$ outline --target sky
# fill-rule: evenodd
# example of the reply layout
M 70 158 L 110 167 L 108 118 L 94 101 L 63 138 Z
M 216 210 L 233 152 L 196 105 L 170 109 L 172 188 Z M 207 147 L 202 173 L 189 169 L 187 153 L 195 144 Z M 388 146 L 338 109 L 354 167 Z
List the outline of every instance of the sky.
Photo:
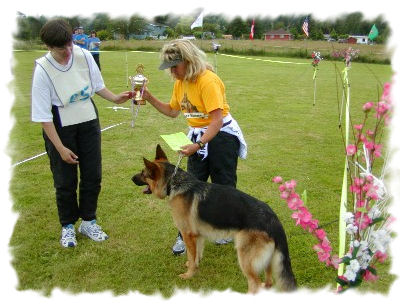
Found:
M 67 1 L 13 0 L 8 3 L 6 8 L 2 7 L 1 27 L 3 31 L 1 54 L 4 63 L 1 70 L 1 87 L 3 109 L 0 113 L 0 166 L 2 170 L 0 187 L 1 199 L 0 205 L 2 217 L 0 231 L 1 278 L 0 291 L 4 292 L 2 299 L 8 298 L 14 303 L 27 301 L 31 304 L 58 304 L 95 302 L 99 304 L 155 304 L 191 302 L 196 304 L 204 301 L 201 296 L 193 295 L 189 291 L 178 292 L 173 299 L 164 300 L 159 296 L 144 296 L 133 292 L 125 296 L 113 297 L 110 292 L 94 294 L 82 294 L 75 296 L 55 289 L 50 299 L 32 291 L 17 291 L 17 277 L 10 263 L 11 257 L 8 246 L 14 225 L 18 215 L 12 212 L 12 203 L 8 191 L 8 185 L 11 174 L 10 160 L 7 154 L 8 133 L 12 126 L 12 118 L 10 112 L 13 100 L 12 90 L 8 89 L 12 80 L 12 34 L 15 30 L 15 19 L 17 10 L 29 16 L 74 16 L 91 17 L 93 13 L 105 12 L 114 17 L 138 14 L 145 17 L 168 14 L 190 14 L 200 8 L 204 10 L 204 14 L 221 13 L 231 17 L 269 16 L 274 17 L 287 14 L 311 14 L 319 20 L 334 18 L 346 13 L 361 11 L 366 19 L 371 19 L 381 15 L 387 20 L 393 32 L 387 48 L 396 50 L 391 62 L 395 73 L 394 81 L 398 83 L 398 70 L 400 66 L 400 56 L 397 44 L 400 40 L 399 12 L 393 0 L 361 1 L 338 0 L 334 1 L 309 1 L 291 0 L 269 1 L 262 0 L 254 1 L 199 0 L 133 1 L 122 0 L 104 1 L 95 1 L 71 0 Z M 400 165 L 399 145 L 393 134 L 400 135 L 400 124 L 399 115 L 395 114 L 391 131 L 391 143 L 395 153 L 390 163 L 395 176 L 389 183 L 397 204 L 392 210 L 399 220 L 398 204 L 400 200 L 399 192 L 400 188 Z M 251 297 L 225 292 L 211 294 L 207 300 L 220 303 L 228 301 L 238 303 L 251 301 L 255 304 L 265 304 L 270 301 L 278 299 L 276 295 L 270 293 L 255 297 Z M 316 292 L 303 292 L 293 295 L 279 295 L 279 300 L 300 303 L 306 302 L 331 303 L 339 301 L 332 293 L 323 290 Z M 369 304 L 383 301 L 387 304 L 392 303 L 400 287 L 398 281 L 393 286 L 388 298 L 374 295 L 361 296 L 351 293 L 346 294 L 346 302 L 355 297 L 358 302 Z M 398 85 L 394 90 L 395 100 L 400 97 Z M 395 259 L 393 267 L 399 273 L 399 264 Z M 399 248 L 398 242 L 395 240 L 392 246 Z

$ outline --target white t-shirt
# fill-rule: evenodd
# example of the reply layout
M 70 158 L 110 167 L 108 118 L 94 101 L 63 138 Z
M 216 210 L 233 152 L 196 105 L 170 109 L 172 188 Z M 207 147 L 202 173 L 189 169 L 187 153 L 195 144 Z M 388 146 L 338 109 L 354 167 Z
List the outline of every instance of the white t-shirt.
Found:
M 53 116 L 51 111 L 52 105 L 59 106 L 63 106 L 56 93 L 53 84 L 45 71 L 40 65 L 36 65 L 33 76 L 32 85 L 32 113 L 31 117 L 33 122 L 53 122 Z M 101 73 L 91 54 L 86 50 L 82 49 L 86 58 L 94 92 L 102 90 L 105 86 Z M 73 57 L 72 55 L 67 65 L 62 65 L 57 62 L 49 52 L 45 55 L 52 64 L 58 69 L 62 71 L 67 71 L 71 66 L 73 61 Z

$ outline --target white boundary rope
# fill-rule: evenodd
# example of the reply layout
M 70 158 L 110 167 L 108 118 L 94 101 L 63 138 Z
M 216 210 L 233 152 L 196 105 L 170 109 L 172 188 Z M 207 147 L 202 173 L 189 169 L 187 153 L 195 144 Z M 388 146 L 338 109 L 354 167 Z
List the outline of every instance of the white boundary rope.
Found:
M 47 154 L 48 153 L 45 152 L 41 153 L 32 157 L 26 159 L 16 163 L 11 166 L 14 167 L 15 167 L 26 162 L 33 160 Z M 102 129 L 101 128 L 101 133 L 102 132 L 115 127 L 125 123 L 126 122 L 123 122 L 119 123 L 106 127 Z
M 256 58 L 241 56 L 224 54 L 220 53 L 219 55 L 225 56 L 227 57 L 231 57 L 243 59 L 252 60 L 258 61 L 275 63 L 286 64 L 304 65 L 309 65 L 309 63 L 294 62 L 284 61 L 271 60 L 267 59 Z

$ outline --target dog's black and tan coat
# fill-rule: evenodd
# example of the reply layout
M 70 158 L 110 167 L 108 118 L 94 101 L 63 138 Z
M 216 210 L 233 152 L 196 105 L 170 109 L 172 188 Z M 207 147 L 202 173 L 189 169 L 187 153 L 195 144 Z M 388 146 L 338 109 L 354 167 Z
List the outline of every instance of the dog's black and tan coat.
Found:
M 138 174 L 131 178 L 136 185 L 147 185 L 146 193 L 151 193 L 162 199 L 168 196 L 174 222 L 176 226 L 181 233 L 187 249 L 187 271 L 179 276 L 185 279 L 192 277 L 199 265 L 203 252 L 205 238 L 213 240 L 222 238 L 233 237 L 238 256 L 239 264 L 248 281 L 248 291 L 254 293 L 262 286 L 271 287 L 274 279 L 276 285 L 280 290 L 289 291 L 296 289 L 296 282 L 292 271 L 286 236 L 283 228 L 277 216 L 267 204 L 256 199 L 245 193 L 231 187 L 203 182 L 197 179 L 192 175 L 178 168 L 174 176 L 175 165 L 169 163 L 165 154 L 158 144 L 154 162 L 144 159 L 145 168 Z M 260 282 L 259 274 L 264 271 L 266 275 L 264 284 Z

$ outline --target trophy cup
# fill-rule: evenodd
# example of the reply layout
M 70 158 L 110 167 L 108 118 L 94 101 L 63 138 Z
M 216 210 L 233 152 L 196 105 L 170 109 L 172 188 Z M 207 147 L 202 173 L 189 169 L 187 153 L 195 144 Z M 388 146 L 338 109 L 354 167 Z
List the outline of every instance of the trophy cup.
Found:
M 146 101 L 142 98 L 143 92 L 145 86 L 148 82 L 148 79 L 143 75 L 144 67 L 142 64 L 138 64 L 136 70 L 137 74 L 134 76 L 130 76 L 129 79 L 131 83 L 134 96 L 133 98 L 133 102 L 138 105 L 145 105 Z

